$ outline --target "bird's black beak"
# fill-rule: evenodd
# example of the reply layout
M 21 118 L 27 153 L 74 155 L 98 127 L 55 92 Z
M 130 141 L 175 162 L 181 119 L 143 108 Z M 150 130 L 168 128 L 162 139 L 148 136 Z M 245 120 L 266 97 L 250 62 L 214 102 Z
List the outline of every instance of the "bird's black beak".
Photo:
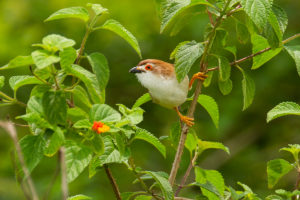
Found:
M 137 66 L 132 68 L 128 71 L 131 73 L 141 73 L 146 71 L 143 69 L 141 68 L 143 67 Z

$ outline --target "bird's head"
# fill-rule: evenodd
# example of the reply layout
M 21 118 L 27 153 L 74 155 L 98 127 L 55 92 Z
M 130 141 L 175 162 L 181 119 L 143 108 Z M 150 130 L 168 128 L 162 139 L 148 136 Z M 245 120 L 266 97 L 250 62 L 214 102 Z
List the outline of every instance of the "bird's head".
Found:
M 147 59 L 142 61 L 136 66 L 129 70 L 130 73 L 135 73 L 138 79 L 141 83 L 143 85 L 147 88 L 151 88 L 154 85 L 161 83 L 161 81 L 168 80 L 168 79 L 177 78 L 175 77 L 175 73 L 174 66 L 171 64 L 160 60 L 154 59 Z

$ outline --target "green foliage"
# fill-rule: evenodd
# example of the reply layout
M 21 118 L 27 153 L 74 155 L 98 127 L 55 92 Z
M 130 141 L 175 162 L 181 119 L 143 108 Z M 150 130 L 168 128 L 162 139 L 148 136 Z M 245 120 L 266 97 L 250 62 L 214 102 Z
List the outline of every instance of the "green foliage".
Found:
M 85 200 L 92 199 L 92 198 L 85 195 L 80 194 L 78 195 L 77 195 L 69 197 L 68 198 L 67 200 Z
M 16 96 L 16 93 L 19 88 L 26 85 L 37 84 L 42 84 L 42 82 L 33 76 L 25 75 L 21 75 L 23 76 L 13 76 L 9 79 L 9 83 L 10 87 L 14 90 L 14 96 Z
M 108 19 L 103 25 L 99 27 L 96 27 L 95 30 L 102 29 L 111 31 L 117 34 L 129 43 L 134 49 L 138 54 L 140 58 L 142 57 L 140 48 L 138 42 L 134 36 L 133 36 L 131 32 L 130 32 L 117 21 L 112 19 Z
M 243 69 L 239 68 L 242 73 L 243 77 L 242 83 L 243 101 L 243 110 L 247 109 L 252 103 L 254 98 L 255 92 L 255 84 L 253 79 L 247 74 L 246 73 Z
M 55 52 L 59 50 L 61 51 L 66 48 L 71 47 L 75 45 L 75 41 L 64 37 L 56 34 L 52 34 L 43 38 L 41 47 L 49 51 Z M 37 46 L 36 44 L 35 46 Z
M 139 107 L 147 102 L 152 100 L 152 99 L 149 93 L 146 93 L 143 95 L 139 98 L 138 98 L 132 107 L 133 109 Z
M 4 76 L 0 76 L 0 89 L 4 86 L 5 82 L 5 77 Z
M 280 151 L 285 151 L 290 152 L 293 156 L 295 162 L 297 166 L 299 165 L 298 160 L 299 162 L 299 158 L 300 146 L 299 144 L 289 144 L 289 147 L 281 148 Z
M 185 78 L 195 61 L 201 56 L 203 52 L 203 48 L 204 48 L 202 44 L 195 41 L 191 41 L 191 42 L 180 44 L 180 46 L 174 54 L 175 60 L 175 69 L 177 80 L 180 82 Z
M 90 114 L 90 122 L 98 121 L 105 122 L 115 122 L 121 120 L 121 115 L 115 110 L 109 106 L 105 104 L 94 104 L 91 109 Z
M 9 63 L 4 66 L 0 68 L 0 70 L 5 69 L 9 69 L 22 67 L 27 66 L 34 64 L 33 60 L 31 56 L 18 56 L 13 59 L 9 61 Z
M 203 150 L 212 149 L 220 149 L 224 151 L 229 154 L 229 150 L 228 147 L 225 146 L 221 143 L 217 142 L 203 141 L 199 139 L 198 140 L 198 149 L 199 147 L 198 151 L 201 152 L 205 151 Z
M 219 58 L 218 56 L 219 70 L 219 80 L 223 82 L 227 81 L 228 79 L 229 81 L 230 76 L 231 68 L 230 64 L 226 57 L 220 56 Z
M 88 3 L 87 6 L 92 8 L 92 9 L 97 16 L 99 16 L 99 15 L 108 13 L 108 9 L 103 7 L 99 4 Z
M 211 97 L 210 96 L 201 94 L 200 96 L 199 94 L 198 100 L 197 100 L 199 104 L 205 108 L 205 109 L 209 114 L 213 122 L 217 129 L 219 126 L 219 111 L 218 106 L 215 100 Z
M 297 70 L 297 71 L 300 77 L 300 46 L 291 46 L 285 45 L 285 48 L 290 55 L 294 60 L 296 64 Z
M 65 139 L 65 137 L 63 132 L 60 127 L 56 127 L 52 135 L 51 136 L 47 142 L 46 140 L 46 145 L 44 153 L 44 155 L 51 157 L 52 156 L 56 153 L 63 144 Z
M 45 22 L 59 19 L 72 18 L 77 18 L 83 20 L 85 22 L 89 20 L 89 14 L 87 10 L 85 8 L 81 7 L 72 7 L 68 8 L 65 8 L 57 11 L 48 17 L 45 21 Z
M 37 50 L 33 52 L 32 53 L 31 55 L 36 66 L 40 69 L 42 69 L 60 61 L 60 58 L 58 56 L 54 55 L 46 50 Z
M 227 79 L 229 80 L 223 81 L 219 80 L 218 83 L 219 89 L 223 95 L 227 95 L 232 91 L 232 87 L 233 87 L 231 79 Z
M 61 51 L 60 51 L 59 55 L 60 59 L 60 64 L 62 69 L 68 70 L 74 62 L 76 60 L 77 54 L 75 49 L 71 47 L 67 48 L 66 48 Z
M 273 121 L 272 120 L 282 116 L 291 115 L 300 115 L 300 106 L 297 104 L 293 102 L 282 102 L 276 106 L 267 113 L 267 122 Z
M 293 169 L 293 166 L 287 161 L 283 159 L 276 159 L 268 162 L 267 166 L 268 182 L 268 186 L 269 188 L 273 188 L 278 181 L 286 174 Z

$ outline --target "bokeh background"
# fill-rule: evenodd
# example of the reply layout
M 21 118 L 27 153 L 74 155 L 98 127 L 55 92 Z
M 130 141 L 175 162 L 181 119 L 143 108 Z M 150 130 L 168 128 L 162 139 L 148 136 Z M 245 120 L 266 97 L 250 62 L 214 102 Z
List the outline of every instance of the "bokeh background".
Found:
M 266 164 L 268 160 L 280 157 L 291 160 L 290 155 L 278 151 L 289 144 L 300 143 L 300 117 L 284 117 L 266 124 L 266 113 L 277 104 L 283 101 L 292 101 L 300 103 L 300 78 L 296 71 L 295 64 L 284 50 L 278 55 L 258 70 L 250 71 L 251 61 L 241 64 L 250 74 L 256 83 L 256 94 L 253 104 L 246 111 L 242 111 L 242 105 L 241 76 L 240 72 L 234 69 L 232 75 L 234 86 L 231 94 L 224 96 L 219 92 L 215 79 L 210 88 L 204 88 L 203 93 L 213 96 L 219 105 L 220 115 L 220 128 L 216 129 L 205 110 L 199 106 L 195 113 L 196 123 L 195 128 L 199 137 L 208 140 L 224 142 L 231 149 L 231 155 L 216 151 L 209 151 L 203 154 L 199 160 L 199 166 L 208 169 L 217 169 L 223 174 L 226 184 L 238 188 L 236 182 L 240 181 L 248 185 L 257 193 L 262 196 L 266 196 L 272 192 L 267 186 Z M 159 33 L 160 21 L 156 0 L 46 0 L 0 0 L 0 66 L 4 65 L 11 59 L 18 55 L 28 55 L 34 49 L 31 44 L 40 42 L 45 35 L 55 33 L 74 39 L 78 49 L 85 30 L 84 24 L 79 21 L 70 19 L 44 23 L 43 20 L 56 10 L 66 7 L 77 6 L 84 6 L 88 2 L 99 3 L 110 10 L 110 16 L 119 21 L 137 37 L 141 47 L 143 58 L 155 58 L 169 61 L 169 55 L 179 42 L 187 40 L 203 41 L 203 35 L 205 27 L 208 22 L 208 17 L 204 14 L 197 16 L 175 37 L 170 37 Z M 137 98 L 147 91 L 141 86 L 133 75 L 128 73 L 129 69 L 137 64 L 140 60 L 132 48 L 121 38 L 107 31 L 97 31 L 92 34 L 87 43 L 86 52 L 101 52 L 108 58 L 111 74 L 107 90 L 107 104 L 115 106 L 116 102 L 131 106 Z M 15 180 L 11 154 L 14 150 L 13 143 L 8 135 L 1 128 L 0 133 L 0 200 L 24 199 L 22 192 Z M 103 170 L 89 180 L 87 169 L 76 180 L 69 185 L 71 195 L 84 194 L 97 199 L 114 199 L 113 191 Z M 176 150 L 169 146 L 166 160 L 149 145 L 143 142 L 134 142 L 133 154 L 138 165 L 148 170 L 169 172 Z M 170 128 L 178 119 L 174 112 L 148 102 L 143 107 L 145 111 L 145 119 L 140 126 L 149 130 L 158 137 L 169 134 Z M 43 159 L 39 166 L 33 171 L 33 179 L 41 197 L 45 191 L 55 170 L 56 157 Z M 274 0 L 287 12 L 289 20 L 285 38 L 300 32 L 300 0 Z M 134 178 L 133 174 L 122 165 L 114 165 L 112 169 L 122 192 L 140 189 L 139 185 L 132 185 Z M 23 108 L 16 106 L 0 107 L 0 119 L 12 118 L 25 112 Z M 22 74 L 30 74 L 29 69 L 22 69 L 1 71 L 0 75 L 6 76 L 6 86 L 3 90 L 7 93 L 12 95 L 12 91 L 8 86 L 8 80 L 10 76 Z M 277 188 L 293 189 L 295 181 L 296 173 L 291 173 L 285 179 L 278 184 Z M 238 44 L 238 58 L 242 57 L 251 53 L 251 45 L 249 41 L 246 45 Z M 26 103 L 31 86 L 26 86 L 19 90 L 17 96 L 22 101 Z M 48 199 L 60 199 L 60 184 L 58 179 Z M 184 152 L 183 160 L 178 176 L 182 177 L 189 161 L 188 152 Z M 182 190 L 182 196 L 192 197 L 200 191 L 196 188 Z M 19 138 L 29 133 L 28 129 L 18 127 Z M 300 40 L 291 43 L 299 44 Z M 194 72 L 199 68 L 195 65 Z M 188 180 L 192 181 L 193 175 Z

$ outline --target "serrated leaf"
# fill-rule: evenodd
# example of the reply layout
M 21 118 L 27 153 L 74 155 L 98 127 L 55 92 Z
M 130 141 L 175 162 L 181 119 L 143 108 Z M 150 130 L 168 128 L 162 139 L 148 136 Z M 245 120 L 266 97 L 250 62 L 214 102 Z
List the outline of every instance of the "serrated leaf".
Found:
M 85 195 L 80 194 L 78 195 L 72 196 L 67 198 L 67 200 L 85 200 L 92 199 L 92 198 Z
M 121 115 L 115 110 L 109 106 L 105 104 L 94 104 L 91 109 L 90 114 L 90 122 L 98 121 L 105 122 L 116 122 L 120 120 L 121 120 Z
M 190 42 L 191 41 L 186 41 L 179 43 L 175 48 L 170 55 L 170 60 L 176 59 L 175 58 L 175 57 L 180 47 L 181 47 Z
M 290 46 L 284 45 L 286 46 L 284 46 L 287 51 L 294 60 L 295 61 L 298 74 L 300 77 L 300 45 Z
M 270 188 L 273 188 L 280 179 L 281 178 L 286 174 L 293 169 L 293 165 L 291 164 L 287 161 L 283 159 L 274 159 L 276 160 L 272 160 L 267 163 L 268 184 L 269 189 Z
M 33 60 L 31 56 L 18 56 L 13 59 L 9 61 L 9 63 L 0 68 L 0 70 L 5 69 L 10 69 L 15 68 L 28 66 L 34 64 Z
M 87 57 L 91 66 L 92 66 L 93 71 L 95 74 L 98 81 L 100 90 L 103 91 L 104 91 L 108 82 L 109 78 L 110 71 L 109 69 L 107 60 L 103 54 L 97 53 L 93 53 L 89 55 Z
M 204 11 L 207 5 L 208 6 L 214 7 L 209 2 L 202 0 L 168 0 L 163 3 L 161 9 L 161 19 L 162 17 L 160 30 L 161 34 L 163 32 L 170 31 L 172 36 L 178 33 L 185 24 L 190 20 L 187 19 L 189 19 L 199 12 L 199 11 L 202 6 Z
M 101 93 L 97 79 L 95 75 L 95 74 L 92 73 L 78 65 L 72 64 L 72 67 L 65 71 L 69 74 L 75 76 L 81 80 L 85 85 L 90 95 L 93 102 L 96 103 L 100 103 L 104 102 L 104 100 Z
M 175 122 L 177 123 L 172 124 L 170 131 L 170 140 L 172 144 L 173 147 L 176 148 L 177 148 L 180 138 L 181 131 L 181 127 L 180 122 Z
M 244 70 L 240 68 L 241 71 L 243 75 L 242 85 L 243 99 L 243 110 L 247 109 L 252 103 L 254 98 L 255 92 L 255 83 L 253 79 L 249 76 L 246 74 Z
M 68 8 L 64 8 L 57 11 L 48 17 L 45 21 L 45 22 L 59 19 L 70 18 L 75 18 L 83 20 L 85 22 L 87 22 L 89 19 L 89 14 L 87 10 L 85 8 L 81 7 L 70 7 Z
M 100 4 L 88 3 L 87 6 L 91 7 L 95 14 L 98 16 L 102 14 L 104 14 L 108 13 L 108 9 L 101 6 L 103 5 Z
M 266 24 L 271 10 L 271 4 L 269 0 L 241 0 L 240 2 L 242 6 L 242 7 L 247 14 L 259 29 L 262 30 Z
M 16 93 L 18 89 L 22 86 L 34 84 L 43 84 L 43 82 L 42 82 L 33 76 L 25 75 L 21 76 L 13 76 L 9 79 L 9 83 L 10 87 L 14 90 L 14 96 L 16 96 Z
M 47 46 L 51 47 L 54 51 L 60 50 L 61 51 L 66 48 L 71 47 L 75 45 L 75 41 L 71 39 L 69 39 L 60 35 L 56 34 L 51 34 L 49 35 L 48 35 L 42 39 L 42 43 Z
M 142 57 L 140 48 L 137 39 L 133 36 L 134 35 L 130 32 L 122 25 L 117 21 L 112 19 L 108 19 L 103 25 L 99 27 L 96 27 L 95 30 L 101 29 L 108 30 L 109 30 L 117 34 L 129 43 L 134 49 L 138 54 L 140 58 Z
M 152 100 L 152 99 L 149 93 L 145 93 L 145 94 L 138 98 L 132 107 L 133 109 L 139 107 L 147 102 Z
M 90 102 L 89 98 L 86 92 L 86 90 L 79 85 L 77 85 L 77 87 L 76 85 L 72 91 L 75 105 L 83 109 L 84 110 L 90 109 L 92 105 Z
M 52 135 L 46 143 L 46 147 L 44 153 L 44 155 L 51 157 L 56 153 L 64 142 L 65 139 L 63 131 L 58 127 L 56 127 Z
M 201 184 L 204 184 L 208 182 L 212 184 L 216 189 L 219 194 L 219 195 L 214 194 L 217 192 L 213 192 L 207 188 L 204 188 L 202 185 L 201 189 L 204 195 L 208 197 L 211 200 L 219 200 L 223 195 L 225 190 L 225 186 L 223 177 L 222 176 L 218 171 L 214 170 L 206 170 L 202 169 L 199 167 L 195 167 L 195 171 L 196 181 L 197 182 Z
M 129 122 L 133 125 L 139 124 L 143 119 L 143 116 L 144 110 L 139 107 L 138 107 L 131 109 L 127 108 L 125 105 L 121 104 L 116 104 L 119 106 L 119 110 Z
M 166 157 L 166 149 L 164 145 L 160 142 L 158 138 L 157 138 L 152 134 L 146 130 L 144 129 L 138 128 L 136 131 L 136 136 L 135 134 L 134 140 L 139 139 L 139 140 L 143 140 L 151 144 L 165 157 Z
M 51 65 L 60 61 L 60 57 L 57 56 L 53 54 L 50 54 L 48 51 L 44 50 L 37 50 L 33 52 L 32 53 L 31 55 L 36 66 L 40 69 L 47 67 Z
M 46 119 L 52 124 L 65 124 L 66 122 L 67 112 L 68 106 L 66 100 L 65 93 L 62 91 L 49 91 L 45 93 L 44 93 L 42 101 L 43 108 Z
M 30 173 L 36 167 L 43 157 L 43 155 L 45 147 L 45 141 L 42 135 L 26 135 L 20 140 L 20 144 L 26 166 Z
M 186 76 L 190 70 L 195 61 L 202 55 L 204 47 L 203 46 L 201 43 L 197 43 L 196 41 L 192 41 L 183 45 L 179 48 L 178 49 L 175 55 L 175 69 L 176 75 L 178 82 L 181 82 Z
M 260 67 L 275 56 L 282 50 L 281 46 L 280 48 L 272 49 L 268 51 L 254 57 L 253 60 L 253 64 L 251 69 L 256 69 Z M 256 34 L 252 34 L 251 38 L 252 48 L 252 53 L 254 54 L 260 51 L 269 47 L 271 46 L 268 43 L 267 39 L 261 36 Z
M 65 156 L 66 160 L 67 176 L 68 183 L 69 183 L 76 179 L 83 171 L 88 165 L 92 158 L 92 153 L 90 149 L 82 145 L 79 145 L 74 142 L 70 141 L 68 141 L 65 146 Z
M 300 105 L 297 104 L 293 102 L 282 102 L 276 106 L 267 113 L 267 122 L 271 122 L 270 121 L 282 116 L 291 115 L 300 115 Z
M 72 126 L 75 128 L 82 129 L 80 128 L 92 129 L 90 128 L 94 125 L 87 119 L 83 119 L 78 121 Z
M 59 52 L 60 60 L 60 64 L 62 69 L 67 69 L 71 67 L 71 66 L 74 62 L 76 60 L 77 54 L 75 49 L 71 47 L 67 48 L 66 48 Z
M 293 155 L 294 159 L 295 162 L 298 163 L 299 159 L 300 145 L 298 144 L 289 144 L 288 146 L 290 147 L 281 148 L 280 151 L 285 151 L 289 152 Z
M 5 77 L 4 76 L 0 76 L 0 89 L 4 86 L 5 82 Z
M 199 153 L 200 152 L 202 152 L 208 149 L 220 149 L 224 151 L 229 154 L 230 153 L 228 147 L 224 146 L 223 144 L 218 142 L 204 141 L 199 139 L 198 142 Z
M 41 116 L 43 115 L 43 111 L 42 102 L 41 98 L 39 98 L 35 96 L 31 96 L 27 103 L 27 107 L 26 110 L 28 113 L 33 112 L 40 114 Z
M 210 96 L 201 94 L 201 96 L 200 94 L 197 101 L 201 106 L 205 107 L 204 108 L 209 114 L 213 122 L 217 129 L 219 126 L 219 111 L 218 106 L 215 100 L 211 97 Z
M 169 182 L 168 179 L 162 176 L 161 175 L 160 173 L 156 172 L 149 171 L 145 171 L 146 174 L 148 174 L 154 178 L 156 182 L 159 186 L 161 190 L 165 200 L 172 200 L 174 199 L 174 195 L 173 192 L 172 187 Z
M 27 114 L 16 117 L 16 119 L 22 119 L 27 122 L 29 123 L 33 123 L 39 128 L 45 129 L 48 128 L 52 129 L 53 128 L 52 125 L 51 125 L 38 113 L 34 112 L 31 112 L 27 113 Z
M 229 78 L 227 81 L 223 81 L 219 80 L 218 83 L 219 89 L 223 95 L 228 95 L 232 90 L 232 82 Z
M 279 5 L 273 4 L 272 6 L 272 10 L 276 17 L 279 24 L 279 27 L 282 34 L 283 35 L 287 27 L 288 23 L 288 18 L 286 13 Z

